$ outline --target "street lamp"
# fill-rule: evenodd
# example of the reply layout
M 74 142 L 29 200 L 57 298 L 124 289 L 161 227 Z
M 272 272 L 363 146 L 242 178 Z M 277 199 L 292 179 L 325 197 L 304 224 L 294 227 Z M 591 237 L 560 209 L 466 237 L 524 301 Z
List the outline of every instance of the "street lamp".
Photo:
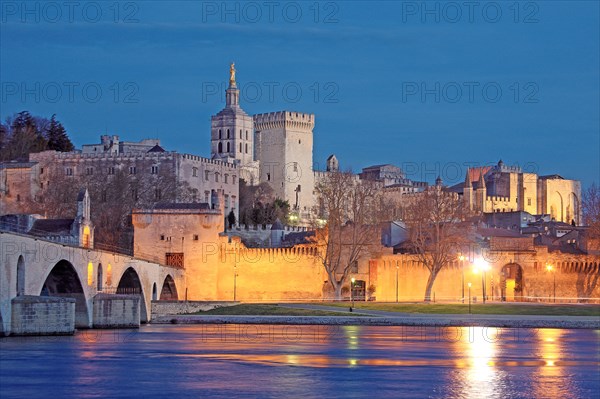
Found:
M 396 303 L 398 303 L 399 299 L 399 295 L 398 278 L 399 266 L 396 266 Z
M 485 276 L 486 270 L 487 270 L 491 269 L 488 263 L 482 258 L 477 258 L 474 263 L 475 269 L 474 267 L 474 272 L 477 273 L 481 268 L 482 274 L 482 290 L 483 302 L 485 305 L 486 299 L 486 289 L 485 282 L 486 274 Z
M 469 305 L 469 314 L 471 314 L 471 284 L 469 281 L 468 286 L 468 291 L 469 297 L 468 301 Z
M 554 272 L 553 275 L 553 301 L 555 304 L 556 300 L 556 281 L 555 276 L 556 278 L 556 273 Z M 553 265 L 549 264 L 547 264 L 546 267 L 547 271 L 552 272 L 554 271 L 554 270 Z
M 351 309 L 353 309 L 354 305 L 354 294 L 353 296 L 354 290 L 355 279 L 353 276 L 351 279 Z
M 461 265 L 462 278 L 461 279 L 461 294 L 462 302 L 464 305 L 464 298 L 465 294 L 464 289 L 464 261 L 465 257 L 462 255 L 460 255 L 459 258 Z

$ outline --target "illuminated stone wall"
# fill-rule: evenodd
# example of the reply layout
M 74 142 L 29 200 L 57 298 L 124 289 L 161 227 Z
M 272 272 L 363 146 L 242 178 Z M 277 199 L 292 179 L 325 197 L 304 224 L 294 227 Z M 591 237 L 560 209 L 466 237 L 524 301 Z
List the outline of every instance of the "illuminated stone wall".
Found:
M 548 253 L 545 247 L 536 247 L 534 251 L 525 252 L 499 251 L 484 254 L 484 258 L 488 260 L 490 268 L 485 275 L 486 296 L 490 299 L 512 301 L 553 302 L 555 285 L 557 302 L 575 302 L 584 297 L 596 298 L 595 302 L 600 302 L 600 279 L 597 279 L 600 273 L 600 260 L 597 256 Z M 401 301 L 423 300 L 429 271 L 418 262 L 417 258 L 411 255 L 386 255 L 376 260 L 376 271 L 373 283 L 376 287 L 376 296 L 378 301 L 396 301 L 396 273 L 398 273 L 398 296 Z M 465 298 L 468 298 L 468 283 L 471 282 L 471 295 L 481 302 L 482 294 L 482 272 L 476 270 L 471 259 L 464 261 L 464 272 L 460 261 L 454 262 L 439 273 L 434 284 L 432 292 L 438 301 L 459 301 L 462 297 L 462 284 L 464 275 Z M 522 268 L 522 290 L 520 296 L 510 291 L 511 279 L 504 276 L 505 266 L 517 264 Z M 595 278 L 596 285 L 589 285 Z M 585 291 L 586 284 L 592 290 Z M 548 264 L 553 267 L 548 271 Z

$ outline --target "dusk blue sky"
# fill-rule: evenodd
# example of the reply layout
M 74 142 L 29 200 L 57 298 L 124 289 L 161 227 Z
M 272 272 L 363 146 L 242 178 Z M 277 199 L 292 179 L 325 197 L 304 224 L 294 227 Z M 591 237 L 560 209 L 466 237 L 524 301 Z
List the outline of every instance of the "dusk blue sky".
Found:
M 71 11 L 61 2 L 29 2 L 0 2 L 0 79 L 2 83 L 1 118 L 23 110 L 48 117 L 55 112 L 77 145 L 99 142 L 99 134 L 116 134 L 125 140 L 160 137 L 165 149 L 210 156 L 210 116 L 222 109 L 230 61 L 236 62 L 238 84 L 242 89 L 242 107 L 250 114 L 283 110 L 315 113 L 314 162 L 322 169 L 327 156 L 335 152 L 343 168 L 359 169 L 372 164 L 392 163 L 405 168 L 412 179 L 433 181 L 439 173 L 449 185 L 463 179 L 465 165 L 496 163 L 499 159 L 541 174 L 560 174 L 567 178 L 580 179 L 585 186 L 600 180 L 599 2 L 475 2 L 472 16 L 464 3 L 427 2 L 430 13 L 424 13 L 422 2 L 322 2 L 278 2 L 271 17 L 268 2 L 228 3 L 226 11 L 220 2 L 164 2 L 160 1 L 114 2 L 82 2 Z M 92 101 L 98 86 L 103 92 L 96 102 Z M 69 85 L 74 86 L 73 98 L 69 98 Z M 422 87 L 432 91 L 422 98 Z M 270 99 L 268 86 L 275 87 Z

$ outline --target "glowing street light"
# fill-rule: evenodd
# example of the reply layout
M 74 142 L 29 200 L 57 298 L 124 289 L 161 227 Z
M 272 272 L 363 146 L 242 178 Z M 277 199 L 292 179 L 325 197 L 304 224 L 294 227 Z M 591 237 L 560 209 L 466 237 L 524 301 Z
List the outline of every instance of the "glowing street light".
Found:
M 474 273 L 478 273 L 480 269 L 482 272 L 482 288 L 483 302 L 485 305 L 486 297 L 486 291 L 485 280 L 486 274 L 485 276 L 486 271 L 490 269 L 489 263 L 487 262 L 482 258 L 477 258 L 474 263 Z
M 556 300 L 556 278 L 555 280 L 556 275 L 553 265 L 549 264 L 547 264 L 546 267 L 547 271 L 551 272 L 555 272 L 553 274 L 553 301 L 555 304 Z

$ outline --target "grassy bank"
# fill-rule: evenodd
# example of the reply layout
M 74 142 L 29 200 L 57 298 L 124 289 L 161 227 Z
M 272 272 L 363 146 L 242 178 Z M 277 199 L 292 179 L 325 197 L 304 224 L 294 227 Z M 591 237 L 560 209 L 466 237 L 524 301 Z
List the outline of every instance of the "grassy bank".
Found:
M 600 316 L 600 305 L 565 305 L 533 304 L 521 303 L 517 304 L 505 303 L 493 303 L 489 304 L 471 304 L 471 313 L 476 314 L 519 315 L 554 315 L 577 316 Z M 365 302 L 359 302 L 355 303 L 355 310 L 375 310 L 392 312 L 407 313 L 448 314 L 465 314 L 469 313 L 469 308 L 468 304 L 437 304 L 415 303 L 387 303 Z M 348 302 L 315 302 L 314 304 L 344 308 L 348 307 Z
M 300 309 L 281 307 L 274 304 L 242 304 L 238 305 L 218 308 L 207 311 L 202 311 L 191 314 L 200 315 L 237 315 L 260 316 L 348 316 L 348 313 L 342 313 L 327 311 L 307 309 Z

